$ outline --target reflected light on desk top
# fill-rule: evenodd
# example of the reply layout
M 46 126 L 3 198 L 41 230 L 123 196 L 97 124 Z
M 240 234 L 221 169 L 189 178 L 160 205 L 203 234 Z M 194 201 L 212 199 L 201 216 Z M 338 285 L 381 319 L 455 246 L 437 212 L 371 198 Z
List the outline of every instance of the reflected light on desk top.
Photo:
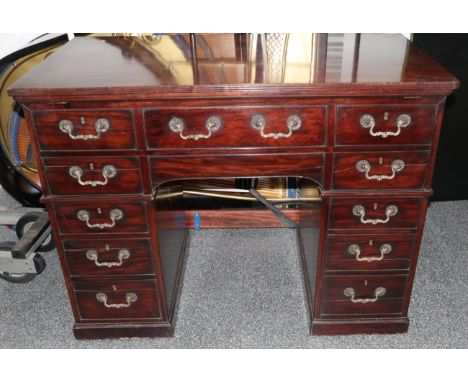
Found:
M 75 38 L 61 48 L 49 58 L 47 68 L 37 67 L 32 80 L 27 75 L 16 83 L 14 88 L 39 89 L 130 87 L 190 86 L 207 85 L 223 86 L 262 85 L 278 84 L 283 85 L 309 85 L 320 84 L 342 85 L 372 83 L 416 83 L 454 81 L 453 77 L 443 68 L 418 49 L 412 46 L 404 36 L 392 34 L 334 34 L 268 33 L 264 34 L 211 34 L 97 35 Z
M 360 75 L 358 65 L 360 50 L 373 49 L 371 38 L 362 39 L 360 34 L 338 34 L 270 33 L 266 34 L 189 34 L 124 36 L 120 39 L 104 39 L 109 43 L 122 49 L 126 57 L 140 62 L 163 82 L 169 82 L 181 85 L 204 84 L 235 84 L 258 83 L 277 84 L 288 83 L 343 82 L 356 82 Z M 385 81 L 399 81 L 401 77 L 401 70 L 395 71 L 395 67 L 400 69 L 404 63 L 407 41 L 403 38 L 388 38 L 390 57 L 386 55 L 374 55 L 376 62 L 365 65 L 364 72 L 372 74 L 372 67 L 378 67 L 380 77 L 383 64 L 390 58 L 392 65 L 387 65 L 390 71 L 385 74 Z

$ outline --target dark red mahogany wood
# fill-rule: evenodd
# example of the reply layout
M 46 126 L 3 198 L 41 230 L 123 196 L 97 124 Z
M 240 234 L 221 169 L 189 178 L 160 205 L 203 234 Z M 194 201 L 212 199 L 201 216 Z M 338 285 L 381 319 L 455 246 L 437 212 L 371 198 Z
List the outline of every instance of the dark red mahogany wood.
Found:
M 82 321 L 89 320 L 98 320 L 103 321 L 131 319 L 143 319 L 162 320 L 160 305 L 158 299 L 158 294 L 155 281 L 149 280 L 140 280 L 136 281 L 130 280 L 110 279 L 102 280 L 97 280 L 88 281 L 74 281 L 75 292 L 78 303 L 78 307 Z M 116 305 L 121 304 L 129 306 L 113 307 L 106 307 L 103 302 L 96 300 L 96 293 L 104 293 L 107 298 L 106 304 L 111 305 Z M 136 301 L 128 302 L 127 296 L 130 292 L 136 296 Z
M 40 177 L 75 321 L 74 334 L 78 339 L 159 336 L 171 336 L 174 330 L 173 321 L 186 246 L 187 229 L 193 227 L 193 211 L 184 211 L 181 193 L 174 181 L 189 178 L 296 176 L 313 179 L 321 189 L 322 203 L 284 211 L 298 224 L 298 240 L 313 334 L 399 333 L 408 330 L 408 309 L 428 201 L 445 99 L 459 84 L 452 75 L 400 35 L 293 35 L 279 36 L 281 55 L 272 57 L 271 44 L 278 45 L 274 35 L 201 34 L 196 37 L 182 34 L 155 36 L 153 40 L 134 37 L 92 37 L 75 38 L 14 84 L 8 93 L 24 106 Z M 202 211 L 206 227 L 282 227 L 268 210 Z M 81 166 L 83 181 L 103 181 L 102 168 L 106 165 L 114 165 L 118 173 L 104 185 L 81 184 L 70 173 L 70 166 Z M 391 179 L 367 179 L 365 172 L 358 171 L 355 164 L 362 159 L 371 164 L 367 175 L 392 175 L 392 162 L 400 158 L 406 166 Z M 110 224 L 109 211 L 119 208 L 124 216 L 112 227 L 90 228 L 76 216 L 79 210 L 88 210 L 90 224 Z M 352 211 L 357 204 L 365 208 L 365 219 L 385 219 L 386 207 L 396 205 L 399 211 L 386 222 L 364 223 Z M 110 129 L 97 135 L 96 120 L 107 119 Z M 402 114 L 410 117 L 410 124 L 399 129 L 397 120 Z M 210 133 L 209 117 L 218 117 L 219 127 Z M 378 288 L 385 288 L 385 294 L 363 304 L 362 299 L 373 299 Z M 359 246 L 361 262 L 349 249 L 352 244 Z M 72 132 L 63 131 L 64 119 L 73 124 Z M 118 261 L 121 249 L 127 249 L 131 256 Z M 260 114 L 264 121 L 254 128 L 251 121 Z M 365 114 L 374 126 L 361 126 Z M 383 245 L 392 246 L 378 261 Z M 295 50 L 294 46 L 311 46 L 311 50 Z M 345 288 L 353 288 L 353 295 L 344 295 Z M 94 250 L 98 260 L 86 256 Z M 297 121 L 288 126 L 290 116 Z
M 327 111 L 325 107 L 302 107 L 295 107 L 280 105 L 273 107 L 267 105 L 254 107 L 231 107 L 202 108 L 196 107 L 159 109 L 145 111 L 145 128 L 148 138 L 148 147 L 153 148 L 190 148 L 213 147 L 251 147 L 274 146 L 322 146 L 325 142 L 325 137 L 327 118 Z M 214 116 L 221 118 L 222 126 L 217 132 L 213 133 L 211 138 L 199 140 L 180 139 L 179 133 L 168 130 L 170 120 L 175 117 L 182 119 L 185 125 L 183 134 L 208 134 L 205 125 L 207 119 Z M 273 134 L 277 133 L 288 134 L 287 120 L 291 116 L 297 116 L 301 121 L 301 128 L 293 132 L 290 137 L 282 139 L 266 139 L 261 136 L 259 131 L 251 127 L 251 117 L 257 114 L 262 116 L 265 120 L 264 134 Z
M 330 220 L 329 229 L 362 230 L 366 231 L 387 230 L 390 228 L 414 229 L 417 227 L 420 210 L 421 198 L 409 198 L 405 199 L 392 197 L 386 198 L 375 197 L 362 199 L 358 198 L 351 199 L 333 198 L 331 203 L 330 212 Z M 363 206 L 365 211 L 364 221 L 371 220 L 386 220 L 386 211 L 389 206 L 396 206 L 398 210 L 394 216 L 389 216 L 388 223 L 380 223 L 374 224 L 361 222 L 360 216 L 353 215 L 353 208 L 358 205 Z
M 154 268 L 151 253 L 150 243 L 148 239 L 120 239 L 98 240 L 90 240 L 87 236 L 80 239 L 63 241 L 63 250 L 67 261 L 69 272 L 71 276 L 98 276 L 137 275 L 141 274 L 146 275 L 154 275 Z M 88 251 L 94 251 L 98 254 L 96 261 L 102 265 L 97 266 L 96 262 L 86 256 Z M 123 258 L 119 266 L 119 251 L 128 250 L 128 257 Z
M 156 184 L 176 179 L 226 177 L 271 176 L 279 175 L 288 176 L 298 176 L 307 177 L 315 180 L 318 184 L 322 184 L 323 160 L 323 155 L 318 154 L 291 154 L 262 155 L 249 155 L 197 156 L 193 155 L 175 156 L 165 156 L 151 157 L 150 162 L 151 172 L 153 183 Z M 248 166 L 253 161 L 255 161 L 255 166 Z M 187 168 L 191 169 L 190 173 L 185 172 Z
M 78 193 L 89 194 L 140 194 L 143 192 L 141 171 L 138 157 L 128 157 L 124 158 L 108 157 L 103 156 L 98 158 L 77 158 L 73 157 L 69 158 L 58 157 L 52 158 L 43 158 L 44 170 L 47 178 L 49 189 L 51 194 L 62 195 L 75 195 Z M 70 175 L 70 169 L 77 165 L 82 171 L 81 182 L 86 184 L 80 184 L 77 178 Z M 103 172 L 104 166 L 114 166 L 116 173 L 112 177 L 108 177 L 107 182 Z M 100 182 L 104 184 L 95 183 Z
M 335 154 L 333 172 L 333 187 L 336 189 L 413 189 L 422 188 L 424 184 L 429 156 L 429 151 L 415 152 L 399 152 L 365 152 L 341 154 Z M 362 172 L 357 169 L 358 162 L 363 160 L 368 161 L 370 168 L 366 176 L 366 172 Z M 392 171 L 392 163 L 397 160 L 403 161 L 405 167 L 400 171 Z M 376 176 L 384 176 L 380 179 L 375 179 Z M 393 179 L 387 179 L 383 177 L 393 177 Z
M 365 234 L 354 235 L 350 234 L 340 235 L 331 234 L 327 236 L 326 257 L 326 271 L 358 271 L 401 270 L 408 271 L 410 266 L 410 259 L 413 252 L 415 238 L 413 234 L 386 235 L 378 234 L 369 235 Z M 385 252 L 382 256 L 381 247 L 385 245 L 390 245 L 391 249 L 389 253 Z M 359 248 L 359 255 L 349 250 L 351 245 L 357 245 Z
M 354 276 L 356 275 L 345 276 L 327 275 L 324 280 L 324 299 L 332 301 L 350 301 L 350 297 L 346 297 L 343 293 L 344 289 L 350 287 L 354 288 L 356 292 L 356 298 L 370 298 L 374 297 L 374 290 L 379 287 L 384 287 L 386 290 L 385 294 L 377 300 L 382 300 L 398 298 L 403 298 L 406 280 L 406 276 L 394 275 L 362 275 Z M 372 306 L 372 302 L 367 302 L 368 306 Z
M 187 211 L 185 213 L 186 222 L 185 223 L 187 228 L 195 228 L 194 217 L 195 213 L 200 213 L 200 224 L 201 228 L 283 228 L 284 224 L 268 209 L 224 209 L 220 210 L 209 210 Z M 307 218 L 311 226 L 318 227 L 320 223 L 320 202 L 303 209 L 288 209 L 283 211 L 288 218 L 297 224 L 299 224 Z
M 406 282 L 406 276 L 395 275 L 390 276 L 386 275 L 384 276 L 364 275 L 362 276 L 326 276 L 324 280 L 324 292 L 321 312 L 322 312 L 321 318 L 331 315 L 350 316 L 355 317 L 365 317 L 371 315 L 402 314 L 403 298 Z M 350 296 L 346 296 L 344 293 L 347 288 L 353 288 L 357 301 L 352 301 Z M 385 293 L 377 298 L 375 292 L 379 288 L 385 288 Z M 362 300 L 371 299 L 365 303 L 357 300 Z
M 46 65 L 41 65 L 20 79 L 15 85 L 11 94 L 22 100 L 44 100 L 45 93 L 50 97 L 48 101 L 56 99 L 63 101 L 79 99 L 84 100 L 96 99 L 107 100 L 123 99 L 180 98 L 243 97 L 248 96 L 259 97 L 290 97 L 338 95 L 346 96 L 353 95 L 411 95 L 415 96 L 436 95 L 447 95 L 458 86 L 458 81 L 437 63 L 399 35 L 364 34 L 360 36 L 360 47 L 350 69 L 357 68 L 356 79 L 342 74 L 341 68 L 326 60 L 319 62 L 312 76 L 308 75 L 311 69 L 310 55 L 291 63 L 289 67 L 307 68 L 306 75 L 289 82 L 281 82 L 264 75 L 270 68 L 275 69 L 276 62 L 264 62 L 264 56 L 260 55 L 247 62 L 234 54 L 235 47 L 232 34 L 200 35 L 210 44 L 232 52 L 228 57 L 221 55 L 195 60 L 189 51 L 184 51 L 182 61 L 173 63 L 186 67 L 188 72 L 206 71 L 206 76 L 177 76 L 167 66 L 171 49 L 166 52 L 166 61 L 162 50 L 163 60 L 151 59 L 144 44 L 134 44 L 131 38 L 102 37 L 80 38 L 74 39 L 49 58 Z M 328 51 L 324 56 L 343 60 L 343 51 L 333 52 L 333 47 L 323 43 Z M 219 76 L 220 68 L 226 62 L 225 71 L 231 69 L 232 74 L 238 67 L 242 74 L 235 76 Z M 244 75 L 247 66 L 259 68 L 258 75 Z M 165 36 L 168 41 L 174 36 Z M 188 40 L 188 36 L 180 36 Z
M 34 112 L 34 121 L 40 149 L 45 151 L 48 150 L 76 150 L 81 151 L 89 149 L 131 149 L 135 147 L 135 141 L 133 127 L 133 116 L 131 110 L 58 110 L 55 112 Z M 96 135 L 96 130 L 94 123 L 101 118 L 106 118 L 110 124 L 109 130 L 101 134 L 100 139 L 90 139 L 86 140 L 84 145 L 82 140 L 76 140 L 70 139 L 69 135 L 61 131 L 58 126 L 61 120 L 67 120 L 73 123 L 72 135 L 76 136 L 82 134 Z
M 432 105 L 423 106 L 419 105 L 404 105 L 377 105 L 370 107 L 358 105 L 337 107 L 336 132 L 336 145 L 360 145 L 364 144 L 375 145 L 383 144 L 387 145 L 392 144 L 402 145 L 407 144 L 430 144 L 435 124 L 435 107 Z M 400 134 L 396 136 L 389 135 L 385 137 L 380 135 L 372 136 L 370 132 L 370 128 L 364 128 L 360 126 L 360 118 L 367 113 L 375 119 L 375 125 L 374 134 L 383 133 L 385 132 L 396 133 L 398 128 L 396 122 L 399 115 L 406 114 L 411 115 L 411 121 L 409 126 L 402 128 Z
M 54 203 L 54 208 L 58 223 L 61 228 L 60 232 L 64 234 L 86 233 L 97 235 L 103 234 L 142 233 L 148 233 L 148 224 L 146 216 L 146 208 L 145 204 L 141 202 L 131 203 L 115 201 L 111 202 L 106 201 L 102 202 L 95 202 L 67 203 Z M 104 226 L 104 228 L 94 227 L 93 226 L 99 224 L 107 224 L 111 225 L 112 221 L 110 216 L 113 209 L 120 209 L 123 214 L 121 219 L 115 220 L 115 225 L 111 227 Z M 77 215 L 80 210 L 85 210 L 89 212 L 89 224 L 93 227 L 89 227 L 85 221 L 79 219 Z

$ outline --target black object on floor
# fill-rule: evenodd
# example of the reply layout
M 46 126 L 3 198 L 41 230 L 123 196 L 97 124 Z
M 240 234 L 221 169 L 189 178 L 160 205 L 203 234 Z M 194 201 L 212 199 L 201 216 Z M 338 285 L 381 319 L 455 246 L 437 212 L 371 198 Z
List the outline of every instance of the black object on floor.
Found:
M 468 129 L 466 125 L 468 120 L 468 34 L 442 34 L 438 33 L 426 34 L 416 33 L 413 38 L 413 43 L 432 57 L 459 79 L 460 87 L 447 98 L 446 109 L 440 139 L 433 180 L 434 195 L 432 200 L 457 200 L 468 199 Z

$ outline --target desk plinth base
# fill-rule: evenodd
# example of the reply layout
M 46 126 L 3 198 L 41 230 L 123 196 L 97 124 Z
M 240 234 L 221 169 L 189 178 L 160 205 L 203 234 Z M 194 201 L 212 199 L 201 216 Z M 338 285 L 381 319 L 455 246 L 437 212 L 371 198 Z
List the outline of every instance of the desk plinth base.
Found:
M 173 325 L 167 323 L 147 323 L 129 324 L 124 323 L 108 324 L 110 323 L 102 324 L 93 323 L 91 324 L 76 323 L 73 328 L 75 338 L 79 340 L 106 339 L 117 339 L 159 337 L 171 337 L 173 334 Z
M 407 332 L 409 326 L 409 322 L 408 318 L 394 318 L 384 319 L 379 319 L 342 320 L 313 320 L 311 324 L 310 331 L 311 335 L 340 335 L 363 334 L 384 334 L 403 333 Z
M 157 323 L 150 323 L 146 324 L 75 324 L 73 330 L 76 339 L 82 340 L 103 339 L 166 337 L 171 337 L 173 334 L 173 328 L 171 324 L 167 323 L 155 324 Z M 396 319 L 362 320 L 314 320 L 311 325 L 310 332 L 313 335 L 341 335 L 364 334 L 386 334 L 403 333 L 407 332 L 409 325 L 409 321 L 406 317 Z

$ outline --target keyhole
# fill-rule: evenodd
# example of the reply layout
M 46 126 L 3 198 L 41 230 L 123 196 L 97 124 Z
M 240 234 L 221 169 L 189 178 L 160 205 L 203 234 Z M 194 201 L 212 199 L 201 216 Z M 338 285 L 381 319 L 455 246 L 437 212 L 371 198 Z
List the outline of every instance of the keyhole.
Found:
M 374 203 L 373 205 L 373 209 L 376 210 L 377 210 L 378 206 L 377 203 Z
M 368 284 L 368 280 L 365 280 L 364 285 L 367 286 Z
M 117 291 L 117 289 L 116 285 L 112 285 L 112 289 L 115 291 Z
M 102 212 L 101 208 L 97 208 L 97 210 L 98 214 L 102 214 Z
M 80 123 L 83 125 L 85 125 L 85 119 L 82 115 L 80 118 Z
M 384 120 L 388 120 L 389 113 L 387 112 L 385 112 L 384 115 Z
M 372 246 L 373 244 L 373 240 L 369 240 L 369 246 Z
M 379 165 L 381 165 L 383 164 L 383 157 L 379 157 L 379 161 L 378 159 Z
M 110 250 L 110 247 L 107 243 L 105 246 L 105 250 L 108 251 Z
M 94 163 L 92 162 L 89 163 L 89 168 L 90 170 L 94 170 Z

